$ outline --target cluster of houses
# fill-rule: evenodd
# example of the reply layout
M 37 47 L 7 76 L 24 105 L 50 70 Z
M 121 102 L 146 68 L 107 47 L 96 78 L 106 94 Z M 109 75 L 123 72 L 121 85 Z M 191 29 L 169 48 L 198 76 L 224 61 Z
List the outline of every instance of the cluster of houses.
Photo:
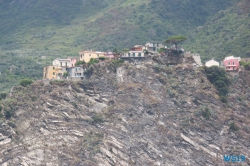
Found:
M 160 42 L 149 42 L 144 45 L 136 45 L 128 50 L 121 53 L 115 53 L 111 51 L 104 52 L 98 51 L 89 50 L 79 51 L 79 57 L 69 57 L 65 59 L 60 59 L 58 58 L 53 61 L 51 65 L 44 67 L 43 72 L 43 79 L 63 79 L 76 80 L 80 80 L 84 78 L 84 72 L 86 69 L 87 65 L 83 66 L 76 66 L 76 61 L 83 61 L 87 64 L 93 59 L 97 59 L 99 65 L 105 65 L 105 62 L 110 60 L 119 58 L 123 59 L 136 58 L 144 58 L 147 56 L 155 55 L 159 55 L 159 49 L 168 49 L 165 45 Z M 241 57 L 227 56 L 221 63 L 221 64 L 213 59 L 209 60 L 210 61 L 205 62 L 205 66 L 209 67 L 214 66 L 219 66 L 225 68 L 226 71 L 231 72 L 236 72 L 240 71 L 240 63 Z M 199 54 L 193 54 L 189 52 L 185 52 L 183 57 L 193 57 L 195 62 L 194 66 L 198 67 L 202 65 L 201 59 Z
M 236 72 L 240 71 L 241 67 L 240 69 L 240 61 L 243 60 L 239 57 L 229 56 L 228 57 L 224 57 L 226 58 L 220 63 L 217 61 L 216 61 L 213 59 L 210 60 L 205 63 L 205 66 L 209 67 L 214 66 L 219 66 L 225 68 L 226 71 L 229 72 Z
M 129 50 L 122 53 L 115 53 L 111 51 L 104 52 L 98 51 L 88 50 L 80 51 L 79 53 L 79 57 L 69 57 L 65 59 L 58 59 L 60 58 L 55 59 L 52 63 L 52 65 L 45 66 L 43 70 L 43 79 L 62 79 L 79 80 L 84 78 L 84 72 L 86 68 L 78 66 L 76 66 L 76 62 L 79 61 L 85 61 L 83 62 L 88 63 L 92 60 L 90 59 L 98 59 L 100 64 L 103 64 L 103 61 L 108 61 L 113 59 L 124 58 L 124 59 L 129 58 L 143 58 L 148 54 L 153 55 L 158 54 L 160 49 L 162 48 L 166 48 L 166 46 L 159 42 L 149 42 L 144 45 L 136 45 L 132 48 L 129 49 Z

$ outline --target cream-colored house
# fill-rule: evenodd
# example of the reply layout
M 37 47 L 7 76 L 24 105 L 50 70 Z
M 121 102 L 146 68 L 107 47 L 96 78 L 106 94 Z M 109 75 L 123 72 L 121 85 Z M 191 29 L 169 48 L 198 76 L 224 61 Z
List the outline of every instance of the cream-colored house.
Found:
M 210 60 L 205 63 L 205 66 L 209 67 L 214 66 L 219 66 L 219 62 L 218 62 L 213 59 Z
M 80 61 L 84 61 L 83 60 L 87 63 L 89 62 L 91 58 L 98 59 L 100 57 L 104 57 L 105 52 L 104 54 L 104 52 L 94 51 L 84 50 L 86 51 L 81 51 L 79 52 L 80 60 Z

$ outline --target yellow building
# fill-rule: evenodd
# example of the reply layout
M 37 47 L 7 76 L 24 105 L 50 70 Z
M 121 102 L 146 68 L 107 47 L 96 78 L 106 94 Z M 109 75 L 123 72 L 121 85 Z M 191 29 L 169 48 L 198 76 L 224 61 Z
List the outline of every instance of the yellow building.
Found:
M 104 52 L 92 51 L 84 50 L 86 51 L 81 51 L 79 52 L 80 60 L 80 61 L 84 61 L 83 60 L 87 63 L 89 62 L 91 58 L 98 59 L 100 57 L 104 57 Z
M 49 65 L 51 66 L 45 66 L 43 70 L 43 79 L 59 79 L 63 76 L 63 72 L 61 67 L 56 67 L 58 66 Z

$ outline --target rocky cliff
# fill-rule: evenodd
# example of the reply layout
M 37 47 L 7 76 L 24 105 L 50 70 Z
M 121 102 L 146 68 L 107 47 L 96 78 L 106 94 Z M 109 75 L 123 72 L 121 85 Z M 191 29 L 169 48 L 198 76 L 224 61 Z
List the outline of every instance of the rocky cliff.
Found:
M 229 165 L 223 159 L 223 155 L 246 155 L 246 161 L 241 165 L 249 165 L 250 150 L 250 100 L 250 84 L 249 79 L 250 73 L 245 72 L 231 78 L 230 92 L 228 96 L 228 102 L 224 103 L 220 101 L 215 88 L 207 79 L 203 70 L 193 70 L 191 63 L 180 63 L 173 66 L 167 66 L 167 57 L 163 56 L 146 61 L 130 63 L 126 62 L 122 64 L 116 63 L 108 63 L 103 67 L 93 67 L 87 71 L 87 79 L 80 82 L 54 81 L 47 82 L 43 81 L 36 82 L 27 87 L 15 87 L 11 96 L 2 102 L 3 110 L 8 117 L 2 118 L 0 125 L 0 165 L 64 165 L 105 166 L 114 165 L 131 166 L 129 165 L 142 166 L 189 165 Z

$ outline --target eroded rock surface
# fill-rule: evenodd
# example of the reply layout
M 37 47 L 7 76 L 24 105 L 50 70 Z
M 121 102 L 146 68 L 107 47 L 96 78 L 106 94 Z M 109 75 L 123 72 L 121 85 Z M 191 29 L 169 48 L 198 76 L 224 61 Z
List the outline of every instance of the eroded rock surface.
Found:
M 118 67 L 113 64 L 94 69 L 88 80 L 80 82 L 51 82 L 47 85 L 40 80 L 26 88 L 16 87 L 13 91 L 12 97 L 2 102 L 8 107 L 14 110 L 14 115 L 9 119 L 2 120 L 0 128 L 0 164 L 5 165 L 62 165 L 107 166 L 111 165 L 120 166 L 128 166 L 133 165 L 142 166 L 194 165 L 228 165 L 223 160 L 223 155 L 245 155 L 247 159 L 241 165 L 249 165 L 250 150 L 250 118 L 250 90 L 249 83 L 243 76 L 250 76 L 247 72 L 234 78 L 231 86 L 227 104 L 221 102 L 215 88 L 210 83 L 203 72 L 185 68 L 183 64 L 173 67 L 167 67 L 164 63 L 160 64 L 156 61 L 150 60 L 134 64 L 126 63 Z M 240 129 L 236 131 L 229 129 L 231 121 L 235 123 Z M 208 119 L 203 113 L 206 107 L 210 112 Z

